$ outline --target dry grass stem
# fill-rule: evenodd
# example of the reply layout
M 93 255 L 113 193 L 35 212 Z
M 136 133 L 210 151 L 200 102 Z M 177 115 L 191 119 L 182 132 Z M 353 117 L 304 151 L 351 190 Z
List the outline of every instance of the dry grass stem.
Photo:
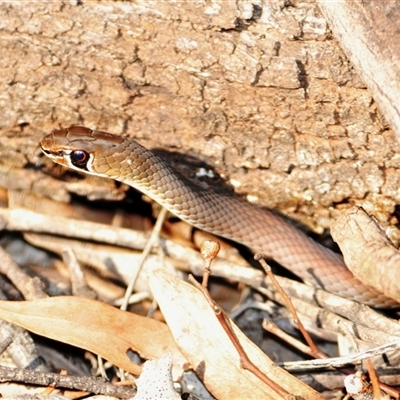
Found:
M 293 315 L 294 321 L 298 328 L 308 344 L 310 348 L 311 352 L 315 358 L 327 358 L 328 356 L 321 352 L 315 344 L 311 337 L 305 329 L 291 300 L 289 297 L 280 285 L 272 271 L 269 265 L 266 263 L 261 254 L 254 255 L 254 257 L 261 265 L 270 279 L 275 288 L 279 292 L 283 299 L 286 306 L 290 311 Z
M 151 235 L 143 251 L 136 270 L 134 275 L 132 276 L 127 288 L 120 310 L 127 310 L 129 302 L 136 280 L 141 269 L 152 248 L 156 243 L 159 239 L 160 233 L 164 222 L 168 214 L 168 210 L 162 207 L 158 216 Z

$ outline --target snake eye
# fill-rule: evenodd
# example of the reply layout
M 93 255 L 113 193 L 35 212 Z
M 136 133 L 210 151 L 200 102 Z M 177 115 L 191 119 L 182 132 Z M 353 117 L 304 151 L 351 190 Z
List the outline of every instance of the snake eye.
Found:
M 75 166 L 79 168 L 84 168 L 89 160 L 89 155 L 86 151 L 80 150 L 73 150 L 75 151 L 71 152 L 70 157 L 71 163 Z

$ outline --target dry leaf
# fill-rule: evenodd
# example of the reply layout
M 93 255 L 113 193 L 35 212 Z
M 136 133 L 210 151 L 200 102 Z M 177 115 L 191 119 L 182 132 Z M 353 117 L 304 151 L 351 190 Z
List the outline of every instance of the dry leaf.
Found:
M 103 357 L 107 360 L 129 372 L 136 374 L 140 374 L 141 368 L 130 360 L 127 355 L 129 348 L 137 352 L 144 358 L 161 358 L 167 351 L 172 354 L 174 366 L 179 368 L 179 371 L 175 370 L 175 376 L 179 376 L 186 362 L 176 345 L 169 329 L 166 324 L 155 320 L 120 310 L 98 301 L 82 298 L 65 296 L 22 302 L 0 301 L 0 318 L 20 326 L 34 333 L 88 350 Z
M 214 396 L 220 400 L 238 398 L 254 398 L 278 400 L 282 398 L 248 371 L 241 368 L 238 354 L 202 294 L 192 286 L 180 280 L 168 272 L 165 268 L 155 266 L 148 270 L 150 287 L 165 317 L 178 346 L 190 362 L 196 373 Z M 246 352 L 255 365 L 271 379 L 278 383 L 290 393 L 308 400 L 323 399 L 321 395 L 285 371 L 272 365 L 272 361 L 255 345 L 232 323 L 236 334 Z
M 392 244 L 379 224 L 373 219 L 360 207 L 356 206 L 342 211 L 340 217 L 336 220 L 331 229 L 331 233 L 333 238 L 338 244 L 342 252 L 346 264 L 353 274 L 364 283 L 373 287 L 388 296 L 400 302 L 400 253 Z

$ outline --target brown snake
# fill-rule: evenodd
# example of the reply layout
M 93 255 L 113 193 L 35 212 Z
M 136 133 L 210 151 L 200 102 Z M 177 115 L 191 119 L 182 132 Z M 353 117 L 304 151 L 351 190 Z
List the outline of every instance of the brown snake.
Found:
M 149 196 L 181 219 L 196 227 L 245 245 L 251 249 L 273 259 L 309 283 L 333 293 L 379 308 L 394 307 L 397 303 L 374 289 L 363 284 L 347 269 L 341 256 L 315 242 L 302 232 L 273 213 L 262 209 L 232 197 L 223 196 L 201 188 L 183 176 L 156 155 L 133 140 L 78 126 L 53 132 L 42 139 L 41 144 L 43 152 L 55 162 L 79 171 L 99 176 L 111 178 L 134 187 Z

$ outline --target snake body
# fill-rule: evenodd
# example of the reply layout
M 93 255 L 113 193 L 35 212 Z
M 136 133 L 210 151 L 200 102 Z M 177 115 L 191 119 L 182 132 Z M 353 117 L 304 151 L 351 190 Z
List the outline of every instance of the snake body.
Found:
M 341 256 L 315 242 L 305 234 L 275 214 L 235 198 L 221 195 L 201 188 L 183 176 L 152 152 L 133 140 L 79 126 L 75 126 L 70 128 L 56 131 L 44 137 L 41 142 L 42 151 L 55 162 L 79 171 L 116 180 L 127 184 L 146 194 L 181 219 L 196 227 L 245 245 L 255 252 L 259 252 L 276 261 L 307 282 L 333 293 L 379 308 L 394 307 L 396 303 L 374 289 L 363 284 L 351 274 L 345 265 Z

